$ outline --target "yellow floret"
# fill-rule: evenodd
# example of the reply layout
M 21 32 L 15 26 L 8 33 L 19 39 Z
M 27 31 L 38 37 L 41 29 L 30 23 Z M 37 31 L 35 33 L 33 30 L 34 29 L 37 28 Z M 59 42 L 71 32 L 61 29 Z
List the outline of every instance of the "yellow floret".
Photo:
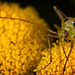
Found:
M 25 8 L 20 8 L 19 5 L 14 3 L 14 4 L 9 3 L 3 2 L 5 3 L 0 2 L 0 68 L 0 75 L 4 74 L 5 75 L 20 75 L 18 74 L 25 75 L 33 75 L 33 69 L 35 69 L 38 64 L 40 60 L 42 55 L 41 54 L 42 51 L 46 48 L 47 48 L 47 33 L 46 29 L 48 28 L 48 24 L 43 20 L 45 19 L 40 19 L 38 12 L 33 8 L 34 7 L 29 6 Z M 11 18 L 16 18 L 21 19 L 35 23 L 36 23 L 35 25 L 30 23 L 28 23 L 24 21 L 14 19 L 10 19 Z M 2 17 L 8 17 L 9 19 L 3 18 L 1 18 Z
M 48 65 L 49 61 L 50 63 L 50 55 L 49 51 L 45 50 L 46 51 L 42 52 L 43 56 L 37 68 L 38 69 L 33 70 L 37 72 L 37 75 L 63 75 L 63 70 L 64 64 L 66 60 L 66 58 L 63 51 L 61 43 L 60 44 L 60 45 L 55 44 L 57 43 L 53 43 L 53 46 L 51 50 L 52 50 L 52 60 L 51 64 Z M 74 75 L 75 73 L 75 45 L 74 43 L 73 49 L 68 60 L 68 61 L 66 65 L 66 71 L 64 71 L 64 75 Z M 66 54 L 68 55 L 68 54 L 70 50 L 71 42 L 65 42 L 64 45 Z M 47 64 L 48 66 L 44 69 L 44 68 Z

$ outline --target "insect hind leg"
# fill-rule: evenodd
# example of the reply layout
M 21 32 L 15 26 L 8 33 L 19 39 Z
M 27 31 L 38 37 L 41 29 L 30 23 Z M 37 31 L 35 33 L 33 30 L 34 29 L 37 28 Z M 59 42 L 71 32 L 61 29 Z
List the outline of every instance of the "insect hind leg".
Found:
M 69 57 L 72 51 L 74 44 L 74 39 L 71 43 L 71 45 L 69 53 L 65 62 L 63 70 L 63 75 L 64 75 L 65 68 Z
M 63 50 L 65 56 L 68 61 L 68 58 L 65 51 L 64 46 L 62 43 L 61 41 L 61 43 Z

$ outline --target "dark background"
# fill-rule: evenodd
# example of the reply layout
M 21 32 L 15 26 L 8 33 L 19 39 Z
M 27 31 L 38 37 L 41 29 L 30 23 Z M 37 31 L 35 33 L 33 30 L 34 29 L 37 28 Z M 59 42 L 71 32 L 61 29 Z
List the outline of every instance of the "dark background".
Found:
M 56 24 L 61 25 L 61 21 L 60 20 L 53 9 L 54 4 L 55 5 L 61 10 L 68 16 L 70 17 L 74 17 L 75 15 L 75 3 L 74 5 L 75 0 L 1 0 L 3 1 L 14 2 L 19 3 L 21 7 L 25 7 L 29 5 L 34 6 L 39 13 L 40 16 L 45 19 L 50 26 L 50 28 L 54 28 L 53 25 Z

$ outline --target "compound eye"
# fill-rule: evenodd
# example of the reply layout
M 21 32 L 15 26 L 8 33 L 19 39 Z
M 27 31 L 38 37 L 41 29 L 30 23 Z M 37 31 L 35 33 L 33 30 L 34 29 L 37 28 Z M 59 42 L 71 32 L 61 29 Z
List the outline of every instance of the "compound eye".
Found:
M 64 22 L 68 20 L 67 17 L 64 21 Z
M 66 39 L 69 35 L 68 31 L 66 30 L 64 31 L 65 37 Z

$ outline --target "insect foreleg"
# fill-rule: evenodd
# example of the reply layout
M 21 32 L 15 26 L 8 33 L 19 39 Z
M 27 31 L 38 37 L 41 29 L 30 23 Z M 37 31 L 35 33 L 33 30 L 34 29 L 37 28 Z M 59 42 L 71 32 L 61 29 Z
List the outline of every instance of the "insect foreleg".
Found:
M 50 64 L 51 64 L 52 60 L 52 56 L 51 47 L 50 37 L 48 35 L 48 41 L 49 47 L 50 59 L 50 63 L 48 63 L 44 68 L 44 69 Z
M 52 57 L 51 46 L 50 37 L 48 35 L 48 42 L 49 46 L 50 58 L 50 64 L 52 61 Z
M 58 36 L 56 35 L 48 34 L 48 42 L 49 46 L 50 58 L 50 63 L 48 63 L 44 68 L 44 69 L 50 64 L 51 64 L 52 60 L 52 55 L 51 46 L 50 37 L 58 38 Z
M 63 70 L 63 74 L 64 74 L 65 68 L 69 57 L 72 51 L 74 44 L 74 40 L 72 40 L 70 50 L 66 60 L 64 66 Z

